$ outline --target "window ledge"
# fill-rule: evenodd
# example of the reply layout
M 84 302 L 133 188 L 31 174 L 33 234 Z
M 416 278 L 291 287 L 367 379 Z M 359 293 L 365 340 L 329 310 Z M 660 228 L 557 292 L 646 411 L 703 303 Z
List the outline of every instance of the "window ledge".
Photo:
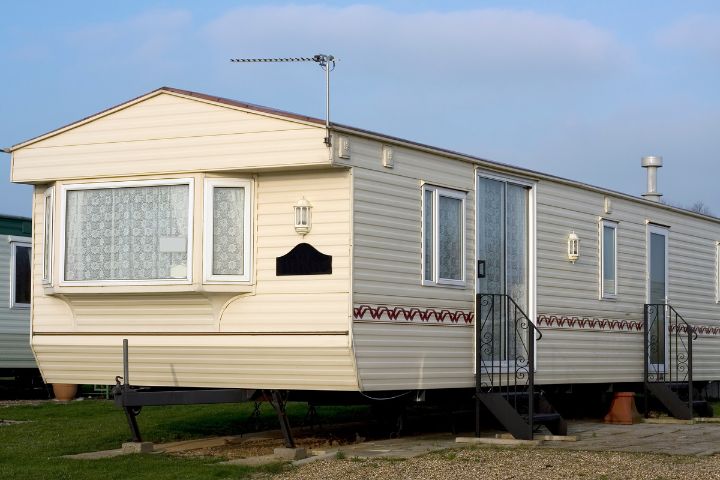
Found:
M 438 283 L 426 281 L 422 283 L 422 286 L 431 287 L 447 288 L 458 289 L 465 289 L 469 286 L 465 283 L 464 284 L 442 283 Z
M 117 285 L 95 286 L 57 286 L 53 287 L 47 286 L 43 289 L 46 295 L 76 295 L 99 294 L 113 294 L 174 293 L 188 292 L 207 293 L 250 293 L 254 292 L 254 285 L 247 284 L 203 285 L 195 284 L 173 285 Z

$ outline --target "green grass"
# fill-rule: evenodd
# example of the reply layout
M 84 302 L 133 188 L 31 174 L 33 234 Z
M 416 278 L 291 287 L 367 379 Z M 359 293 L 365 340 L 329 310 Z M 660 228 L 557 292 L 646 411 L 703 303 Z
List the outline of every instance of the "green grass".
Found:
M 108 480 L 147 479 L 158 480 L 182 478 L 187 479 L 245 479 L 257 471 L 278 472 L 278 465 L 261 468 L 215 465 L 221 459 L 204 457 L 197 458 L 175 457 L 161 454 L 124 456 L 97 460 L 78 460 L 59 458 L 63 455 L 118 448 L 124 442 L 129 440 L 129 431 L 124 414 L 108 400 L 85 400 L 64 404 L 49 402 L 34 406 L 28 405 L 0 407 L 0 420 L 25 420 L 29 423 L 0 426 L 0 479 L 27 480 L 99 479 Z M 156 443 L 193 438 L 242 433 L 252 409 L 252 404 L 234 404 L 230 405 L 207 405 L 146 407 L 137 419 L 144 439 Z M 347 421 L 357 417 L 357 408 L 318 407 L 318 415 L 325 423 L 330 418 L 336 422 Z M 277 420 L 271 407 L 263 405 L 260 427 L 277 429 Z M 292 424 L 299 424 L 306 412 L 305 404 L 288 404 L 288 413 Z

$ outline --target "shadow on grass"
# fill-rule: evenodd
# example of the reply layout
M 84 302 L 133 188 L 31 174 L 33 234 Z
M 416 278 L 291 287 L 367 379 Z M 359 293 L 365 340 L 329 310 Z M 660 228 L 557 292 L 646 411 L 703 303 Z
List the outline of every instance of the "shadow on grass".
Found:
M 98 479 L 137 479 L 160 480 L 182 478 L 246 478 L 255 472 L 277 473 L 286 468 L 281 464 L 252 467 L 215 464 L 223 459 L 200 457 L 175 457 L 161 454 L 125 456 L 95 460 L 77 460 L 60 458 L 64 455 L 118 448 L 131 437 L 123 412 L 108 400 L 86 400 L 67 403 L 44 402 L 38 405 L 16 405 L 0 407 L 0 419 L 25 420 L 30 423 L 0 426 L 0 479 L 27 480 Z M 253 403 L 237 404 L 146 407 L 138 418 L 144 439 L 157 443 L 221 435 L 236 435 L 255 429 L 255 423 L 248 421 L 253 411 Z M 322 407 L 317 409 L 320 420 L 327 423 L 356 420 L 366 409 L 362 407 Z M 276 429 L 278 425 L 274 410 L 268 405 L 262 405 L 257 422 L 258 429 Z M 298 403 L 287 405 L 291 424 L 300 425 L 307 414 L 307 405 Z

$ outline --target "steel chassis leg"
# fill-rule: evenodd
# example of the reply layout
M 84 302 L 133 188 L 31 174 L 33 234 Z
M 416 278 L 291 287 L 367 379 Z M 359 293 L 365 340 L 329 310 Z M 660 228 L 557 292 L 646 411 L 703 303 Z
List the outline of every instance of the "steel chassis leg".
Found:
M 259 399 L 254 401 L 253 411 L 247 421 L 252 422 L 254 431 L 258 431 L 260 429 L 260 425 L 259 421 L 261 416 L 261 408 L 263 400 Z
M 315 406 L 311 403 L 309 403 L 307 412 L 305 416 L 304 423 L 305 425 L 310 427 L 311 431 L 314 431 L 315 425 L 317 425 L 318 429 L 322 430 L 322 424 L 321 422 Z
M 142 442 L 142 438 L 136 418 L 140 413 L 141 407 L 123 407 L 132 435 L 133 442 Z
M 291 428 L 287 416 L 285 408 L 287 398 L 283 399 L 281 393 L 277 390 L 271 390 L 271 403 L 277 414 L 286 447 L 289 448 L 295 448 L 295 443 L 293 438 Z

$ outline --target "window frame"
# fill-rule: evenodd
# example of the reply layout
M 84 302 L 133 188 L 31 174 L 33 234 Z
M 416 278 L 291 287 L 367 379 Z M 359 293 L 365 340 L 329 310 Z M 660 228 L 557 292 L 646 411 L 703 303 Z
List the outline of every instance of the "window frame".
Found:
M 720 303 L 720 241 L 716 241 L 716 266 L 715 270 L 716 274 L 716 303 Z
M 55 206 L 54 187 L 48 187 L 45 191 L 43 196 L 44 206 L 43 229 L 42 247 L 43 261 L 42 284 L 52 286 L 53 282 L 53 257 L 54 259 L 53 245 Z
M 459 287 L 463 289 L 467 285 L 466 262 L 466 204 L 467 192 L 430 184 L 423 184 L 421 190 L 422 205 L 421 212 L 421 282 L 423 286 Z M 440 277 L 439 272 L 439 205 L 441 196 L 461 200 L 461 223 L 460 227 L 461 253 L 460 263 L 461 267 L 461 279 L 448 279 Z M 426 192 L 432 192 L 432 250 L 431 254 L 432 270 L 432 278 L 426 278 L 425 271 L 425 261 L 426 255 L 425 234 L 428 227 L 425 223 L 425 216 L 427 207 L 425 199 Z
M 173 178 L 144 180 L 122 181 L 94 182 L 61 185 L 60 245 L 59 260 L 59 286 L 69 286 L 152 285 L 186 285 L 192 283 L 193 275 L 193 256 L 194 196 L 194 178 L 189 177 L 185 178 Z M 67 201 L 67 191 L 92 190 L 116 188 L 148 187 L 157 186 L 167 186 L 169 185 L 188 185 L 187 254 L 186 268 L 187 274 L 186 278 L 167 279 L 119 280 L 65 280 Z
M 32 302 L 32 247 L 31 240 L 18 237 L 9 237 L 8 241 L 10 245 L 10 269 L 9 308 L 14 310 L 17 309 L 29 309 Z M 16 272 L 17 247 L 25 247 L 30 249 L 30 269 L 29 273 L 30 285 L 30 303 L 18 303 L 15 298 L 17 281 Z
M 253 180 L 248 179 L 226 178 L 206 178 L 204 185 L 204 208 L 203 229 L 204 233 L 203 244 L 203 283 L 221 284 L 226 283 L 248 283 L 252 282 L 253 236 L 253 220 L 252 216 L 254 200 Z M 213 191 L 215 187 L 245 188 L 244 217 L 244 244 L 243 275 L 221 275 L 212 273 L 213 261 L 213 247 L 214 237 L 213 233 L 214 199 Z
M 619 293 L 618 282 L 619 277 L 618 270 L 618 232 L 619 222 L 609 219 L 601 218 L 599 222 L 599 253 L 598 257 L 599 261 L 599 275 L 600 299 L 605 300 L 613 300 L 617 299 Z M 605 227 L 613 228 L 614 236 L 614 247 L 613 251 L 614 255 L 614 293 L 608 293 L 605 292 L 605 243 Z

